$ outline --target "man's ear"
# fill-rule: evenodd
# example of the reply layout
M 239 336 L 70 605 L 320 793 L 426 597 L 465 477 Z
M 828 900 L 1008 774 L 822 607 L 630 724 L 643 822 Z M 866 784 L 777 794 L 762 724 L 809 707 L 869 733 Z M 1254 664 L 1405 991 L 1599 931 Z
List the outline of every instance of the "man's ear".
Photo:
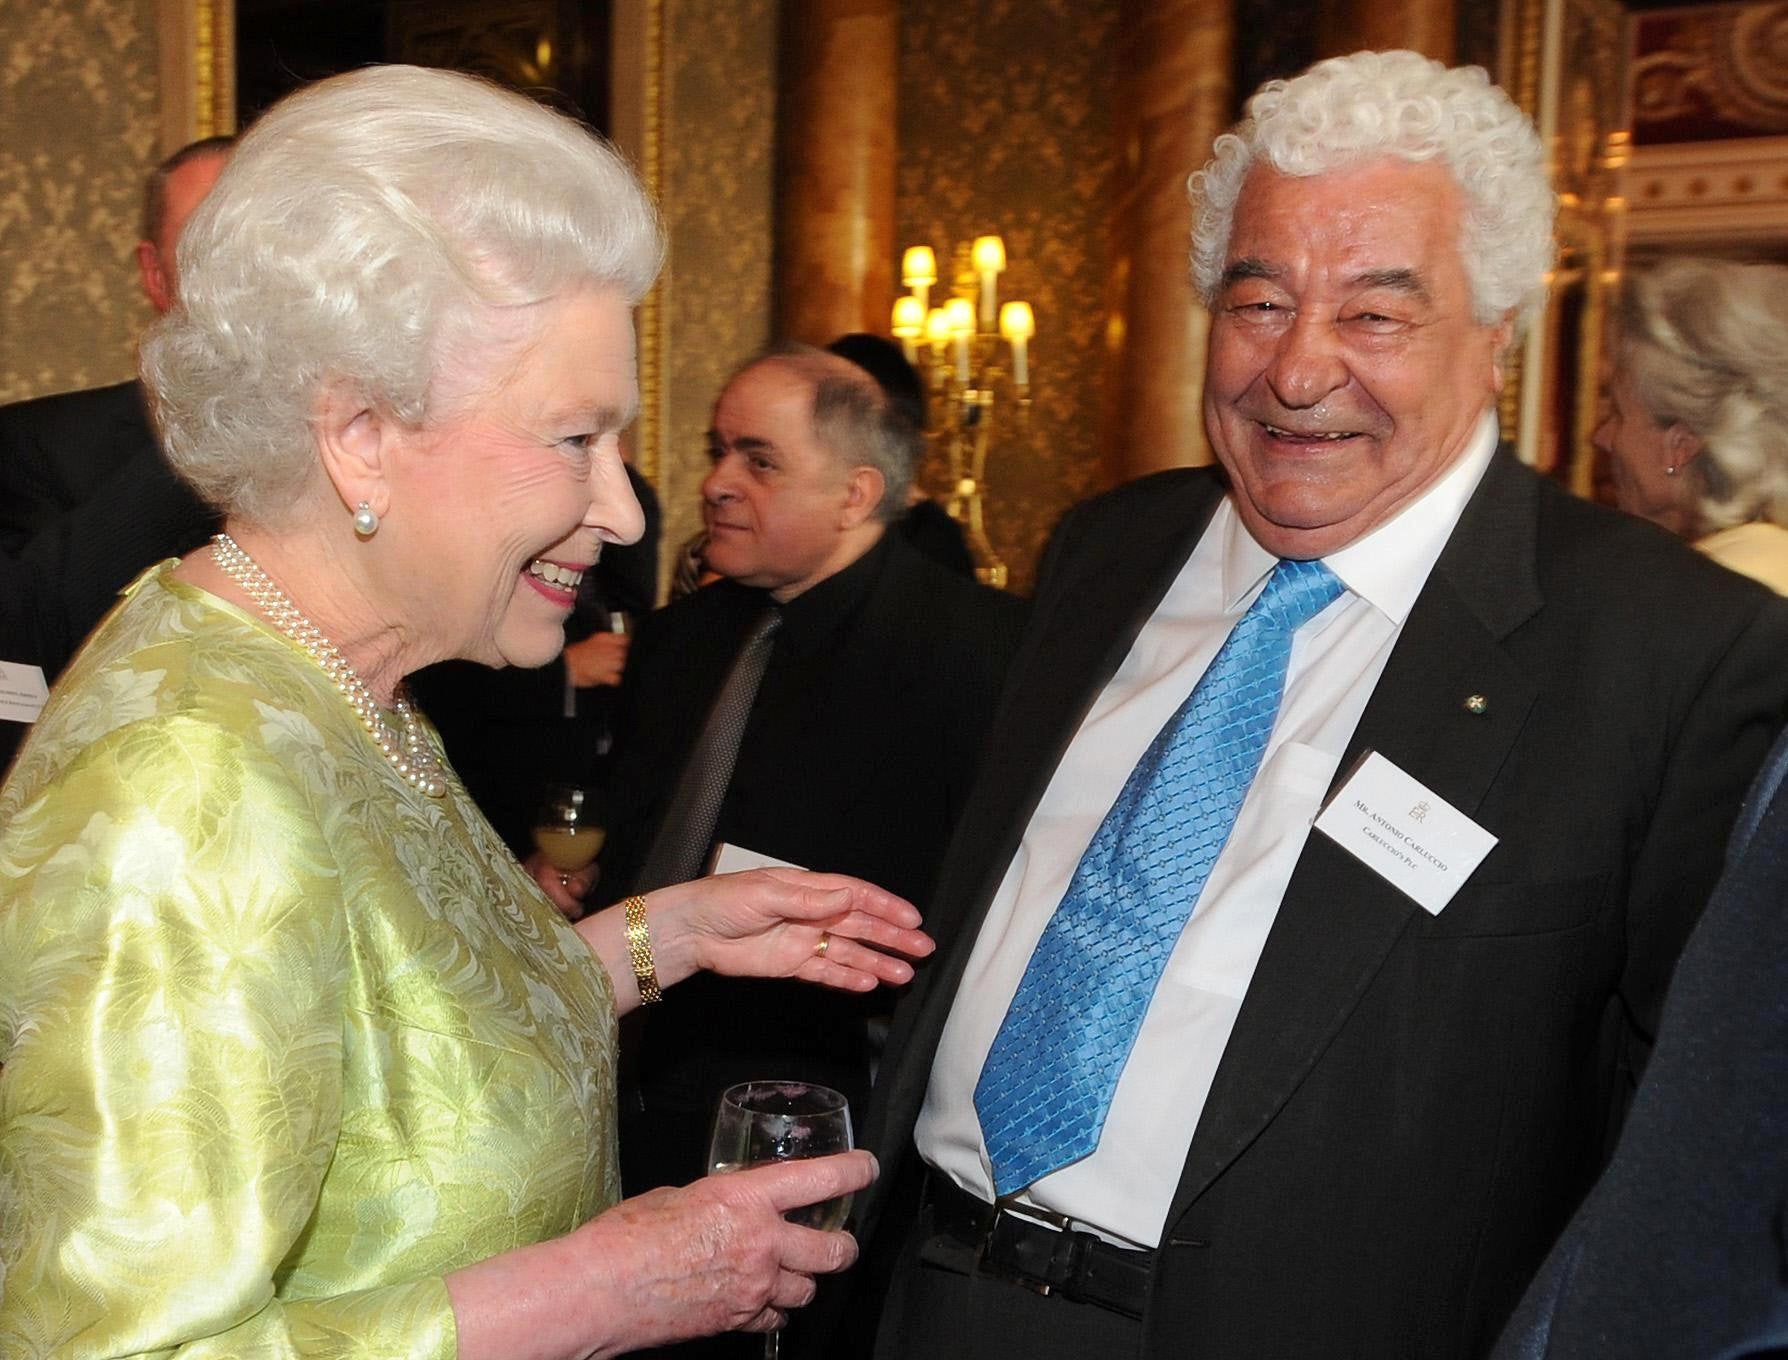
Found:
M 165 313 L 172 308 L 174 300 L 167 272 L 164 268 L 158 248 L 153 242 L 144 239 L 136 246 L 136 256 L 142 289 L 157 313 Z
M 325 383 L 316 403 L 311 425 L 323 470 L 345 509 L 352 513 L 364 501 L 381 518 L 390 510 L 390 491 L 387 477 L 388 461 L 400 431 L 393 420 L 368 404 L 363 393 L 348 384 L 333 380 Z
M 885 491 L 885 479 L 879 470 L 866 464 L 851 469 L 846 481 L 846 492 L 841 515 L 841 528 L 854 529 L 873 517 L 880 505 Z
M 1511 308 L 1492 329 L 1492 377 L 1493 391 L 1498 394 L 1502 392 L 1506 378 L 1506 361 L 1515 337 L 1516 327 L 1516 312 Z

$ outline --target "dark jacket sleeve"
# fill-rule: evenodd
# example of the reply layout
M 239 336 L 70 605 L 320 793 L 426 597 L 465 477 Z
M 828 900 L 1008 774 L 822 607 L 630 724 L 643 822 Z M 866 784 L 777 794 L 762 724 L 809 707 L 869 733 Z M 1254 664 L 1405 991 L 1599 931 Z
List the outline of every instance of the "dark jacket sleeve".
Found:
M 153 562 L 185 552 L 203 542 L 212 527 L 213 515 L 171 471 L 152 446 L 132 457 L 85 503 L 50 520 L 11 556 L 9 589 L 0 605 L 0 659 L 38 663 L 52 683 L 92 628 L 110 608 L 120 590 Z

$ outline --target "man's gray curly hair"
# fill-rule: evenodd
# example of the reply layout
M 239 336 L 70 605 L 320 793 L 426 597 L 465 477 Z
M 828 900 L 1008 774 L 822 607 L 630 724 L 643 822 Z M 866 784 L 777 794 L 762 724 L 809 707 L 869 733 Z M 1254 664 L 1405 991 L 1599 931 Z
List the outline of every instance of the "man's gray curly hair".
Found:
M 1479 324 L 1494 324 L 1512 312 L 1522 321 L 1544 296 L 1544 275 L 1552 263 L 1555 199 L 1547 178 L 1544 150 L 1532 123 L 1478 66 L 1450 68 L 1412 51 L 1365 52 L 1320 62 L 1293 79 L 1269 81 L 1249 100 L 1243 121 L 1215 142 L 1213 159 L 1188 181 L 1196 212 L 1191 251 L 1194 283 L 1208 307 L 1221 285 L 1236 203 L 1249 172 L 1259 161 L 1285 176 L 1313 176 L 1378 158 L 1443 162 L 1462 192 L 1466 203 L 1460 248 Z

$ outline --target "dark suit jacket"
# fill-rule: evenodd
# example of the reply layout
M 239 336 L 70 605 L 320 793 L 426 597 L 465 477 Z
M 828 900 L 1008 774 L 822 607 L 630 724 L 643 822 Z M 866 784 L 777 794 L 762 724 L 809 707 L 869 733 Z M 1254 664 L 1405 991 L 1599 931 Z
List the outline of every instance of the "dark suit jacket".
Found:
M 1338 1356 L 1469 1357 L 1487 1349 L 1541 1256 L 1599 1167 L 1620 1095 L 1642 1057 L 1673 961 L 1707 894 L 1740 796 L 1788 709 L 1788 607 L 1649 526 L 1577 500 L 1501 454 L 1491 465 L 1419 597 L 1339 768 L 1374 748 L 1501 839 L 1443 914 L 1433 918 L 1323 836 L 1311 833 L 1269 936 L 1195 1133 L 1157 1257 L 1145 1328 L 1148 1357 L 1192 1351 L 1203 1360 Z M 960 824 L 931 918 L 945 945 L 899 1013 L 864 1141 L 881 1156 L 885 1176 L 862 1208 L 868 1234 L 892 1188 L 911 1185 L 910 1135 L 953 993 L 980 921 L 1063 748 L 1184 561 L 1223 491 L 1215 474 L 1201 469 L 1148 477 L 1074 511 L 1054 541 L 972 805 Z
M 1788 1352 L 1788 967 L 1788 738 L 1777 744 L 1740 818 L 1725 874 L 1681 958 L 1664 1010 L 1659 1038 L 1613 1160 L 1524 1297 L 1496 1353 L 1496 1360 L 1698 1360 Z
M 935 564 L 891 533 L 851 570 L 869 571 L 862 600 L 840 618 L 820 654 L 800 658 L 801 702 L 768 710 L 760 690 L 719 821 L 720 838 L 794 864 L 864 877 L 925 906 L 945 845 L 964 804 L 1001 681 L 1022 625 L 1023 605 L 1013 597 L 973 584 Z M 645 1133 L 623 1122 L 623 1166 L 631 1188 L 694 1177 L 714 1100 L 730 1081 L 777 1075 L 824 1081 L 861 1098 L 868 1074 L 863 999 L 798 983 L 699 977 L 684 982 L 642 1016 L 640 1076 L 650 1106 L 667 1114 Z M 599 900 L 612 901 L 631 892 L 696 737 L 748 629 L 765 605 L 766 593 L 724 581 L 705 587 L 652 617 L 638 634 L 622 689 Z
M 149 564 L 197 546 L 211 530 L 214 517 L 167 467 L 145 411 L 140 385 L 133 382 L 0 406 L 0 660 L 41 665 L 52 683 L 122 588 Z M 0 770 L 25 731 L 20 725 L 0 720 Z
M 35 535 L 51 525 L 57 517 L 87 502 L 112 474 L 132 458 L 157 447 L 140 384 L 134 380 L 106 387 L 58 394 L 0 407 L 0 551 L 15 555 Z

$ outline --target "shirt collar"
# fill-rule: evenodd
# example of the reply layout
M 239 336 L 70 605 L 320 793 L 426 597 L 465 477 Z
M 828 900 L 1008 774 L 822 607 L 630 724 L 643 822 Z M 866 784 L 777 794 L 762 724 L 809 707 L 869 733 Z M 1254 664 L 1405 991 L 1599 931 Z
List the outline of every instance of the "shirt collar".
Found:
M 1322 559 L 1353 595 L 1358 596 L 1400 627 L 1407 617 L 1432 568 L 1498 446 L 1498 426 L 1493 409 L 1485 409 L 1463 453 L 1441 477 L 1413 501 L 1365 535 Z M 1218 529 L 1225 535 L 1222 552 L 1224 611 L 1238 614 L 1279 561 L 1255 540 L 1227 499 L 1219 511 L 1226 517 Z
M 823 646 L 866 599 L 879 575 L 889 550 L 889 543 L 894 535 L 884 532 L 873 546 L 848 565 L 781 605 L 782 619 L 777 645 L 807 651 Z

